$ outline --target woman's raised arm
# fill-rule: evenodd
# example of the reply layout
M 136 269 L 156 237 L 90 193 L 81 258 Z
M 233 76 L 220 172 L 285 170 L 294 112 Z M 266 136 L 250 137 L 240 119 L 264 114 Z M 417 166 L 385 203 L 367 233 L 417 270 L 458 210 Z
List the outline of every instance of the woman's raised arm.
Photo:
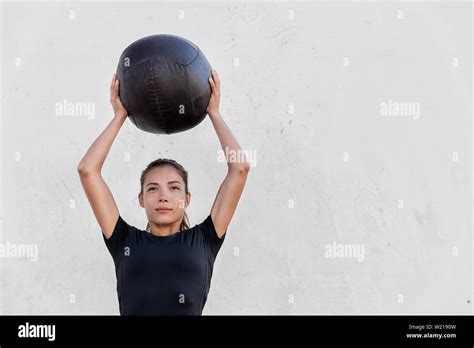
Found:
M 110 97 L 114 112 L 114 116 L 112 120 L 105 129 L 90 147 L 78 165 L 77 169 L 80 177 L 81 183 L 97 220 L 106 239 L 110 238 L 112 234 L 119 216 L 119 212 L 111 192 L 101 175 L 101 170 L 106 158 L 115 139 L 128 114 L 127 110 L 123 106 L 118 95 L 119 87 L 119 83 L 114 74 L 110 89 Z
M 218 237 L 221 238 L 225 234 L 233 216 L 245 186 L 250 166 L 244 154 L 243 161 L 233 162 L 227 159 L 228 172 L 219 189 L 213 204 L 210 214 Z M 224 152 L 227 158 L 227 153 L 237 153 L 242 152 L 242 149 L 228 126 L 219 111 L 220 95 L 220 80 L 217 73 L 214 69 L 209 80 L 212 92 L 207 111 L 211 120 Z
M 104 162 L 111 147 L 113 142 L 115 139 L 128 114 L 127 110 L 125 109 L 120 100 L 118 92 L 119 90 L 119 81 L 114 73 L 110 88 L 110 100 L 114 110 L 114 117 L 110 123 L 90 147 L 80 162 L 77 169 L 78 169 L 79 173 L 91 173 L 89 172 L 100 173 Z

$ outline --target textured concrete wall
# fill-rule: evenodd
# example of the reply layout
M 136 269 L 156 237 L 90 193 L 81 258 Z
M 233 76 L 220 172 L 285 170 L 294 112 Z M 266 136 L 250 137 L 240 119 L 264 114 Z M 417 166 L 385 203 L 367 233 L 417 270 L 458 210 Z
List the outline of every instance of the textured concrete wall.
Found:
M 2 111 L 1 266 L 1 314 L 118 314 L 113 265 L 75 169 L 87 149 L 113 118 L 109 101 L 109 83 L 123 49 L 138 38 L 160 32 L 183 36 L 198 44 L 222 79 L 221 113 L 243 148 L 255 156 L 246 187 L 217 260 L 205 314 L 472 314 L 472 195 L 471 182 L 472 137 L 472 3 L 454 2 L 293 2 L 163 2 L 151 3 L 107 2 L 99 3 L 83 2 L 3 3 L 1 22 Z M 188 211 L 192 226 L 206 218 L 226 171 L 226 165 L 218 161 L 220 144 L 208 117 L 197 128 L 167 137 L 141 132 L 128 119 L 115 141 L 102 171 L 126 222 L 143 229 L 147 218 L 137 199 L 140 173 L 150 161 L 160 157 L 174 158 L 189 171 L 192 201 Z M 65 101 L 93 106 L 93 114 L 61 115 L 57 106 Z M 23 245 L 28 254 L 13 255 Z

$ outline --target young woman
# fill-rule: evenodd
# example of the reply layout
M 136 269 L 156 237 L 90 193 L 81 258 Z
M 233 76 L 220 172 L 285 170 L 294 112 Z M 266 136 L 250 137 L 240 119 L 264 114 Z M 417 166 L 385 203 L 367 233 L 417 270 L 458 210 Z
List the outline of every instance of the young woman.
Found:
M 122 217 L 111 193 L 101 174 L 101 169 L 113 142 L 128 115 L 119 98 L 119 82 L 114 74 L 110 89 L 111 102 L 115 115 L 111 122 L 90 147 L 78 166 L 81 183 L 103 234 L 104 241 L 114 261 L 117 280 L 117 290 L 120 315 L 201 315 L 209 292 L 215 258 L 222 244 L 244 188 L 250 167 L 246 161 L 235 163 L 228 162 L 227 174 L 221 185 L 209 214 L 201 223 L 190 227 L 184 210 L 190 203 L 191 195 L 188 189 L 188 175 L 182 166 L 173 160 L 167 159 L 159 159 L 150 163 L 140 176 L 141 191 L 138 196 L 140 205 L 145 211 L 149 222 L 145 231 L 128 224 Z M 241 148 L 219 112 L 220 92 L 220 81 L 217 73 L 214 69 L 209 80 L 212 92 L 207 111 L 223 149 L 224 153 L 241 152 Z

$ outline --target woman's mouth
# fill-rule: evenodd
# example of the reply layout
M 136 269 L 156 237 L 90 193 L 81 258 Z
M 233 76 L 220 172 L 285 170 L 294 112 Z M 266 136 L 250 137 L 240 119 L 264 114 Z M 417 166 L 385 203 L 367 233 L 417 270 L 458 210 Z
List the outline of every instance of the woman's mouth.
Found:
M 156 209 L 154 210 L 160 213 L 166 213 L 172 210 L 173 209 L 158 208 L 160 209 Z

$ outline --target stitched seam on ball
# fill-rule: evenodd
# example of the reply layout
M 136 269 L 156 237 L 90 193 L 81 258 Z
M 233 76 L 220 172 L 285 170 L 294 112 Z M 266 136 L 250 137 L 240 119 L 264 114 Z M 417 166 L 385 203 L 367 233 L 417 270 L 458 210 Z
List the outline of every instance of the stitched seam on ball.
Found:
M 150 60 L 151 77 L 151 81 L 147 81 L 149 82 L 149 87 L 151 87 L 147 90 L 151 91 L 151 96 L 154 112 L 155 110 L 158 114 L 160 119 L 162 127 L 165 127 L 161 113 L 161 111 L 159 103 L 159 99 L 157 95 L 157 87 L 155 83 L 154 66 L 155 62 L 154 60 Z M 162 129 L 166 132 L 168 130 L 166 129 Z
M 181 65 L 186 66 L 186 67 L 194 62 L 194 60 L 196 60 L 200 53 L 200 49 L 198 47 L 197 49 L 196 55 L 189 63 L 185 64 L 181 64 Z
M 189 97 L 191 104 L 193 112 L 192 116 L 190 116 L 194 119 L 196 116 L 197 115 L 195 107 L 194 102 L 195 99 L 193 99 L 191 93 L 192 93 L 190 87 L 189 78 L 187 68 L 184 69 L 185 74 L 187 87 L 187 91 L 189 91 Z

